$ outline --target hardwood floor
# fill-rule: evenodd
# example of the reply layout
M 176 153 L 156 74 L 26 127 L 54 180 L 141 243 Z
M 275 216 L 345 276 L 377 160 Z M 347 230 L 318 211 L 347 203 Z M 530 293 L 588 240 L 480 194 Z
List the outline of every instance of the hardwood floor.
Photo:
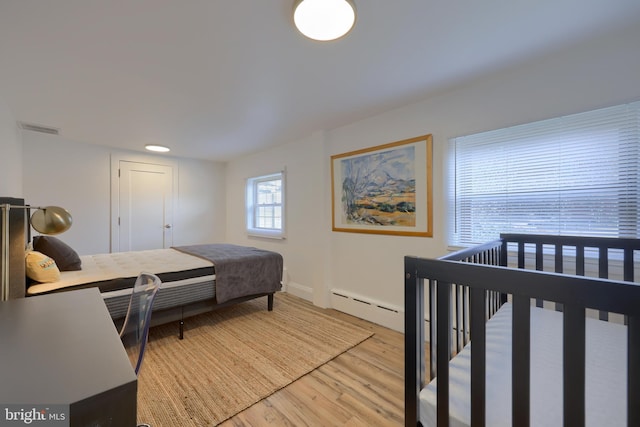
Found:
M 221 424 L 222 427 L 289 426 L 402 426 L 404 422 L 404 347 L 403 334 L 334 310 L 328 310 L 338 318 L 375 332 L 373 336 L 329 362 Z

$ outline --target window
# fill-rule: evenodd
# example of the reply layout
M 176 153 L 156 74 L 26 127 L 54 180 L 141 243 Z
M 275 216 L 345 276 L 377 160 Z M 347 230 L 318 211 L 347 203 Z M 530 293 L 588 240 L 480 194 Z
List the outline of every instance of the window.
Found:
M 284 172 L 247 179 L 246 201 L 247 221 L 247 230 L 250 235 L 265 237 L 280 238 L 284 238 Z
M 640 237 L 638 214 L 639 205 L 640 135 L 640 102 L 451 139 L 449 146 L 449 243 L 456 246 L 468 246 L 497 238 L 501 232 L 594 236 L 603 237 Z

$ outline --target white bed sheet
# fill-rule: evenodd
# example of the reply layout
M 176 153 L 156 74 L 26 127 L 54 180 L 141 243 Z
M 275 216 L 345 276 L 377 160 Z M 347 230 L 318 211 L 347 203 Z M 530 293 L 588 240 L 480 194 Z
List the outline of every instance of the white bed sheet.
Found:
M 161 249 L 90 255 L 81 256 L 82 269 L 77 271 L 63 271 L 59 282 L 36 284 L 30 286 L 26 292 L 30 295 L 35 295 L 81 284 L 128 277 L 135 277 L 142 271 L 151 272 L 155 274 L 174 272 L 212 266 L 211 262 L 201 258 L 193 256 L 177 250 L 169 248 L 170 249 Z
M 586 323 L 586 423 L 586 427 L 615 426 L 625 426 L 627 413 L 626 396 L 627 328 L 623 325 L 587 318 Z M 562 372 L 562 313 L 546 309 L 531 307 L 531 399 L 530 410 L 532 427 L 563 426 Z M 491 427 L 511 426 L 511 342 L 512 305 L 507 302 L 487 324 L 487 347 L 486 426 Z M 450 363 L 450 427 L 470 426 L 470 343 Z M 436 426 L 436 379 L 420 392 L 420 420 L 424 426 Z

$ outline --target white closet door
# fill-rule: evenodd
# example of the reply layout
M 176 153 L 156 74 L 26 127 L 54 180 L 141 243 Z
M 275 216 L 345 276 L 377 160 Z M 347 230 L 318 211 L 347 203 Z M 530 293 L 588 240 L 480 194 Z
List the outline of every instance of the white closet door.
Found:
M 119 243 L 117 251 L 134 251 L 152 249 L 169 248 L 172 244 L 173 171 L 171 166 L 123 161 L 119 162 Z

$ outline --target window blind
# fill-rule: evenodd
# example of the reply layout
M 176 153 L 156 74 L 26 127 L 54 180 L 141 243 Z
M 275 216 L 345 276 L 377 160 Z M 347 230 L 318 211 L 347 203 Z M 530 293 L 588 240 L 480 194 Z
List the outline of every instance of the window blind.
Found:
M 638 200 L 640 176 L 640 102 L 622 105 L 471 135 L 454 138 L 449 141 L 449 244 L 456 246 L 472 245 L 498 238 L 501 232 L 610 237 L 639 237 Z

